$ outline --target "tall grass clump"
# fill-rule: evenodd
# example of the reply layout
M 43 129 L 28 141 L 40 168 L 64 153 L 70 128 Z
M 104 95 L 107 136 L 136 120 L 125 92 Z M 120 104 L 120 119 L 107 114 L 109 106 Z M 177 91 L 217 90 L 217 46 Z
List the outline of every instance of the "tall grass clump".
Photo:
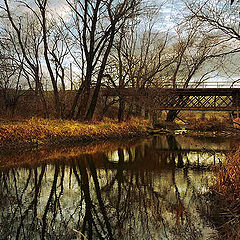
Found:
M 229 123 L 229 119 L 225 118 L 212 117 L 208 118 L 202 118 L 196 119 L 192 121 L 191 127 L 193 130 L 205 132 L 206 131 L 222 131 L 226 129 L 228 127 Z
M 220 229 L 221 234 L 223 239 L 240 239 L 240 149 L 234 153 L 228 155 L 226 160 L 223 164 L 218 172 L 216 180 L 216 184 L 213 189 L 217 192 L 219 209 L 219 214 L 223 220 Z
M 221 194 L 226 196 L 228 200 L 233 201 L 240 201 L 240 149 L 234 153 L 232 153 L 227 156 L 227 159 L 219 170 L 216 185 L 217 189 Z
M 103 121 L 99 122 L 82 122 L 66 120 L 56 120 L 37 118 L 33 118 L 23 122 L 4 124 L 0 125 L 0 144 L 15 144 L 21 142 L 30 143 L 34 142 L 39 144 L 44 143 L 57 143 L 61 142 L 84 141 L 89 141 L 113 138 L 120 138 L 132 136 L 136 136 L 145 133 L 150 123 L 146 120 L 132 119 L 126 122 L 119 123 L 115 121 L 107 119 Z

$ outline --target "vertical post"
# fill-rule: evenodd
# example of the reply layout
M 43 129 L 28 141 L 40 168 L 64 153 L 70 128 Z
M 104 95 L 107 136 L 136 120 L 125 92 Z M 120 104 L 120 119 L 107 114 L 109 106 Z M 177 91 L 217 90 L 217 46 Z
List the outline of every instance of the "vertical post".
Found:
M 173 89 L 176 89 L 176 79 L 174 77 L 173 82 Z
M 73 90 L 73 86 L 72 75 L 72 63 L 70 63 L 70 76 L 71 88 L 71 92 Z
M 239 95 L 238 91 L 235 95 L 235 100 L 237 107 L 237 118 L 239 118 L 239 106 L 240 100 L 239 102 L 240 98 L 239 100 Z
M 200 165 L 199 153 L 197 153 L 197 166 L 199 169 Z

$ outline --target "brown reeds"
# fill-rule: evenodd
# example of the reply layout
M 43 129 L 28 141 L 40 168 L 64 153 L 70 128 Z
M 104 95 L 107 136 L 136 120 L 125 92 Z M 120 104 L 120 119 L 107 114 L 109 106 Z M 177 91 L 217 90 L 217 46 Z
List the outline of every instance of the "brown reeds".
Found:
M 214 189 L 217 193 L 217 207 L 218 211 L 217 215 L 222 219 L 221 222 L 220 231 L 221 239 L 227 239 L 231 240 L 236 239 L 240 239 L 240 148 L 237 151 L 228 155 L 226 160 L 220 168 L 217 175 L 216 182 Z
M 209 117 L 211 118 L 197 119 L 193 120 L 195 121 L 190 121 L 192 122 L 191 127 L 192 130 L 205 132 L 206 131 L 221 131 L 226 130 L 229 124 L 229 120 L 228 119 L 224 119 L 215 117 Z

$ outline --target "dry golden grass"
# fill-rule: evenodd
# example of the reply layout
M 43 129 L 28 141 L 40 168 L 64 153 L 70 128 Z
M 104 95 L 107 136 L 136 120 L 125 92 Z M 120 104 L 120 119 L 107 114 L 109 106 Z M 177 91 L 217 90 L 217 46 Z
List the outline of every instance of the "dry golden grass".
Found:
M 217 207 L 217 211 L 224 220 L 222 225 L 219 229 L 222 236 L 220 239 L 227 239 L 231 240 L 236 239 L 240 239 L 240 149 L 234 153 L 228 155 L 226 160 L 223 164 L 218 172 L 216 180 L 216 184 L 213 189 L 218 193 L 217 196 L 216 203 Z
M 190 121 L 191 123 L 191 128 L 192 130 L 201 131 L 222 131 L 229 127 L 230 122 L 228 121 L 231 121 L 227 118 L 209 117 L 211 118 L 202 118 L 204 119 L 198 118 L 200 119 Z
M 208 120 L 212 118 L 215 118 L 221 121 L 222 121 L 229 118 L 229 113 L 225 112 L 221 112 L 205 111 L 181 111 L 179 115 L 179 117 L 180 117 L 189 121 L 197 121 L 201 119 L 205 119 Z
M 116 138 L 120 138 L 126 136 L 141 134 L 145 132 L 150 124 L 148 120 L 132 119 L 127 122 L 117 123 L 116 121 L 105 119 L 105 121 L 97 122 L 81 122 L 65 120 L 54 120 L 37 118 L 33 118 L 23 122 L 5 123 L 0 125 L 0 143 L 3 144 L 28 143 L 36 143 L 41 144 L 47 142 L 52 143 L 50 142 L 75 141 L 88 141 L 101 139 Z
M 239 201 L 240 203 L 240 149 L 234 153 L 228 155 L 226 161 L 220 169 L 218 173 L 216 185 L 217 191 L 223 195 L 228 199 L 226 200 L 235 201 Z

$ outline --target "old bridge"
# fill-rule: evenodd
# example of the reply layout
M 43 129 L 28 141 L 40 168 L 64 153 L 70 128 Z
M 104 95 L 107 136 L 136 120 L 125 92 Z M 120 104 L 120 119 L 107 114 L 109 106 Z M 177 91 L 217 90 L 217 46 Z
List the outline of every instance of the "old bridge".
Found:
M 134 99 L 139 103 L 146 106 L 146 104 L 150 107 L 161 110 L 178 110 L 217 111 L 236 111 L 240 110 L 240 87 L 239 85 L 236 87 L 210 87 L 188 88 L 157 88 L 137 89 L 133 88 L 115 89 L 111 88 L 107 89 L 103 89 L 103 95 L 113 96 L 121 96 L 127 99 Z

